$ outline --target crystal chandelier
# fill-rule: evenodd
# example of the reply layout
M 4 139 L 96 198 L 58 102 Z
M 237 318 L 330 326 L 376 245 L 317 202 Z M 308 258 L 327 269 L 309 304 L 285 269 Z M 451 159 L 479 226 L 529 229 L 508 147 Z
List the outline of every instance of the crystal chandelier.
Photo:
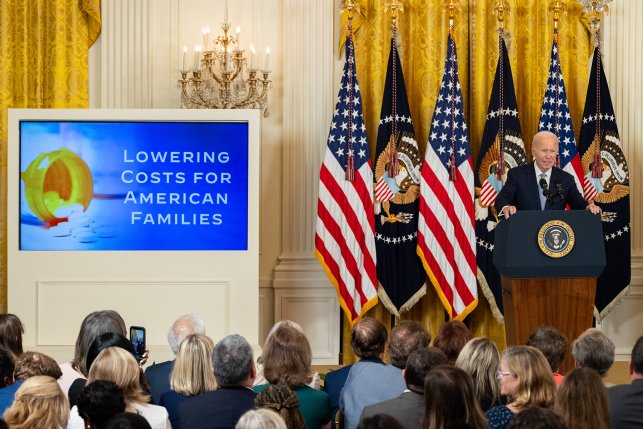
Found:
M 209 28 L 203 30 L 204 48 L 198 45 L 195 49 L 193 68 L 188 68 L 186 61 L 187 47 L 184 47 L 183 66 L 180 71 L 182 78 L 178 81 L 180 85 L 182 106 L 191 109 L 260 109 L 265 117 L 269 117 L 267 105 L 269 92 L 272 87 L 272 81 L 267 78 L 272 71 L 268 69 L 270 48 L 267 49 L 264 70 L 255 66 L 255 51 L 251 44 L 251 59 L 250 68 L 247 68 L 246 60 L 243 56 L 245 50 L 241 49 L 239 41 L 240 30 L 237 26 L 237 37 L 227 36 L 232 23 L 228 22 L 227 1 L 223 21 L 220 25 L 225 35 L 217 37 L 214 41 L 210 41 Z M 248 74 L 248 78 L 244 80 L 244 68 Z M 203 56 L 200 55 L 203 48 Z M 187 77 L 191 73 L 193 77 Z
M 600 13 L 604 12 L 609 16 L 609 8 L 607 4 L 613 0 L 577 0 L 578 3 L 583 6 L 583 13 L 595 15 L 589 24 L 589 27 L 592 32 L 596 32 L 600 27 Z

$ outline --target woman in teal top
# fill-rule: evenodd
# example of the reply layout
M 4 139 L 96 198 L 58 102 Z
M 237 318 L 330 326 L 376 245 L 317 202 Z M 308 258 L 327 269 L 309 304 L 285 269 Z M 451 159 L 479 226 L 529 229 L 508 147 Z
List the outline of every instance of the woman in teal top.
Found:
M 299 401 L 299 409 L 304 418 L 307 429 L 331 429 L 331 407 L 330 398 L 327 393 L 316 390 L 306 385 L 312 381 L 313 372 L 311 368 L 312 356 L 310 345 L 304 334 L 292 326 L 284 324 L 275 330 L 266 341 L 261 359 L 264 369 L 264 375 L 270 384 L 255 386 L 254 390 L 257 394 L 270 385 L 280 385 L 288 387 L 294 391 Z

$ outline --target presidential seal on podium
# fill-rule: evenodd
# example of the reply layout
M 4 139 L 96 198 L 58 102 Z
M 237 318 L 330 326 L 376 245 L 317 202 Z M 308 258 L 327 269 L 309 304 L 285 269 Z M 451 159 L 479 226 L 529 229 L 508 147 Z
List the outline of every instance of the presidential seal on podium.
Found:
M 542 226 L 538 234 L 538 243 L 541 250 L 548 256 L 555 258 L 559 258 L 567 255 L 573 248 L 575 241 L 574 232 L 568 224 L 562 221 L 554 220 Z

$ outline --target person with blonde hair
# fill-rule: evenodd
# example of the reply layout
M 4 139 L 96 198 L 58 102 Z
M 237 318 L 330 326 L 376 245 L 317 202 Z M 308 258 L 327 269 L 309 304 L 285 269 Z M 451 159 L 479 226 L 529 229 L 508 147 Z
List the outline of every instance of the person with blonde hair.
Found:
M 501 389 L 501 394 L 508 397 L 508 405 L 499 405 L 487 411 L 486 416 L 491 429 L 507 429 L 515 415 L 526 408 L 531 406 L 549 408 L 553 407 L 556 395 L 556 385 L 548 362 L 543 354 L 536 348 L 529 346 L 512 346 L 503 352 L 498 373 Z
M 554 410 L 562 417 L 567 429 L 610 429 L 610 419 L 606 388 L 603 383 L 601 376 L 591 368 L 575 368 L 568 372 L 560 385 Z
M 235 429 L 288 429 L 283 419 L 274 411 L 267 409 L 248 410 L 241 418 L 235 427 Z
M 500 392 L 500 384 L 498 378 L 498 372 L 500 369 L 500 355 L 495 343 L 487 338 L 481 337 L 473 339 L 466 344 L 460 353 L 456 361 L 455 366 L 464 370 L 472 378 L 477 398 L 484 413 L 494 407 L 502 404 L 502 396 Z
M 87 380 L 87 385 L 97 380 L 112 381 L 122 389 L 127 411 L 140 414 L 148 421 L 152 429 L 171 429 L 167 411 L 162 407 L 149 404 L 149 396 L 143 394 L 140 382 L 141 370 L 135 358 L 130 352 L 118 347 L 110 347 L 101 351 L 91 365 Z M 68 425 L 68 429 L 84 429 L 84 423 L 78 412 L 78 407 L 74 406 L 71 411 Z
M 170 379 L 171 390 L 161 395 L 159 405 L 165 407 L 168 412 L 169 418 L 173 428 L 178 429 L 178 408 L 180 403 L 189 398 L 217 389 L 217 385 L 212 364 L 212 355 L 214 348 L 214 343 L 210 338 L 202 334 L 191 334 L 186 337 L 179 346 L 175 363 Z
M 29 429 L 33 428 L 62 429 L 66 428 L 69 415 L 69 404 L 67 399 L 54 378 L 47 376 L 35 376 L 24 381 L 16 393 L 14 404 L 4 412 L 4 420 L 11 429 Z
M 264 369 L 264 376 L 270 384 L 257 386 L 253 389 L 257 394 L 270 385 L 279 385 L 287 387 L 294 391 L 299 401 L 299 408 L 303 416 L 308 429 L 329 429 L 332 410 L 329 395 L 324 392 L 318 391 L 308 386 L 314 376 L 311 368 L 312 358 L 312 352 L 308 341 L 304 334 L 292 326 L 284 325 L 275 330 L 266 343 L 261 359 Z

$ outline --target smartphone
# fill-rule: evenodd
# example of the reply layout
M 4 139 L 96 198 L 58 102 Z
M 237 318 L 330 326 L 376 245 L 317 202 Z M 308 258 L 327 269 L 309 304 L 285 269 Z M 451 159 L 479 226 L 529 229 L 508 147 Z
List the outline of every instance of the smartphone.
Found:
M 144 327 L 134 326 L 130 326 L 130 340 L 134 348 L 135 352 L 135 357 L 138 362 L 142 360 L 145 353 L 146 347 L 146 331 Z

